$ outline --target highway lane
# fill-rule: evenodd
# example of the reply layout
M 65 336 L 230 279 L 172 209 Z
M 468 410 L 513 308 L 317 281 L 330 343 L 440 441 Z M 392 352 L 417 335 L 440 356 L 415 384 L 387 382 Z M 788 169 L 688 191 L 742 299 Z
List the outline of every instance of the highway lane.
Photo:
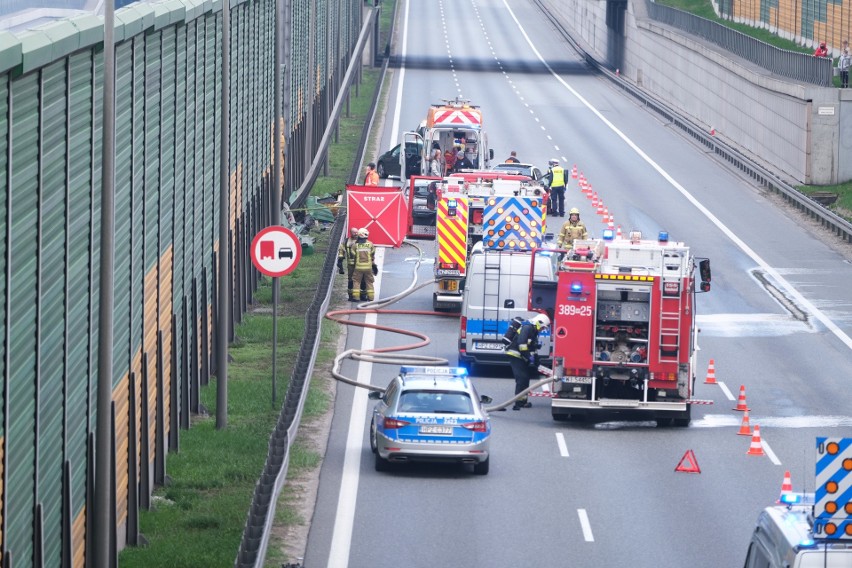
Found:
M 446 15 L 441 22 L 432 3 L 410 2 L 409 51 L 436 68 L 453 53 L 455 70 L 406 68 L 398 121 L 386 116 L 383 147 L 395 144 L 399 130 L 416 126 L 430 102 L 460 94 L 483 106 L 487 128 L 499 159 L 512 148 L 541 165 L 558 150 L 570 165 L 577 163 L 614 211 L 617 222 L 651 233 L 663 227 L 714 261 L 714 291 L 699 297 L 699 317 L 703 327 L 697 397 L 715 401 L 715 405 L 694 407 L 692 428 L 659 430 L 650 423 L 565 424 L 552 422 L 544 399 L 534 399 L 534 408 L 520 412 L 494 413 L 494 461 L 490 475 L 481 479 L 452 466 L 401 468 L 387 475 L 374 472 L 366 437 L 365 394 L 340 386 L 305 566 L 520 566 L 740 566 L 756 514 L 776 497 L 785 468 L 791 470 L 795 487 L 813 488 L 814 436 L 852 436 L 847 394 L 849 349 L 842 339 L 850 330 L 849 280 L 852 267 L 796 217 L 777 207 L 757 190 L 599 78 L 590 76 L 534 9 L 510 6 L 540 52 L 554 60 L 563 83 L 541 71 L 536 55 L 520 34 L 504 2 L 437 2 Z M 428 330 L 434 342 L 422 352 L 454 359 L 458 323 L 444 319 L 379 316 L 381 322 Z M 746 384 L 753 423 L 760 423 L 769 454 L 762 457 L 745 455 L 751 439 L 736 435 L 741 415 L 731 410 L 740 384 Z M 382 296 L 408 285 L 411 250 L 387 251 L 382 274 Z M 488 369 L 475 379 L 481 391 L 502 400 L 510 396 L 513 384 L 504 370 Z M 574 187 L 568 190 L 594 233 L 602 228 L 590 206 Z M 673 472 L 686 449 L 694 449 L 702 474 Z M 485 64 L 491 52 L 486 35 L 498 59 L 512 62 L 509 78 Z M 720 387 L 701 384 L 708 358 L 715 358 Z M 430 309 L 430 290 L 400 303 L 413 309 Z M 768 281 L 794 301 L 785 304 L 769 293 L 760 274 L 769 273 Z M 375 384 L 386 384 L 394 370 L 374 367 Z M 383 347 L 403 340 L 380 332 L 375 342 Z M 352 412 L 360 446 L 354 453 L 349 429 Z M 362 333 L 352 330 L 346 346 L 361 345 Z M 351 533 L 345 542 L 341 536 L 347 514 Z M 361 459 L 345 467 L 346 450 Z M 813 312 L 819 312 L 841 332 L 835 332 Z M 600 119 L 608 119 L 636 148 Z M 420 278 L 430 278 L 431 267 L 423 266 Z

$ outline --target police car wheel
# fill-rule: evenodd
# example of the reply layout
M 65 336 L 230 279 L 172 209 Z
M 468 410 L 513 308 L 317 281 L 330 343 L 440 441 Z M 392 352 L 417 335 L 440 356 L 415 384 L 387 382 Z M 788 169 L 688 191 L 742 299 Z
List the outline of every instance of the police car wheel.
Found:
M 481 475 L 487 475 L 489 471 L 490 465 L 490 457 L 485 460 L 485 461 L 474 464 L 473 469 L 474 474 Z
M 370 434 L 369 438 L 371 450 L 374 454 L 377 453 L 377 440 L 376 436 L 377 436 L 376 430 L 375 419 L 372 419 L 370 427 Z
M 378 452 L 376 452 L 375 457 L 375 470 L 379 472 L 389 471 L 390 467 L 390 462 L 380 456 Z

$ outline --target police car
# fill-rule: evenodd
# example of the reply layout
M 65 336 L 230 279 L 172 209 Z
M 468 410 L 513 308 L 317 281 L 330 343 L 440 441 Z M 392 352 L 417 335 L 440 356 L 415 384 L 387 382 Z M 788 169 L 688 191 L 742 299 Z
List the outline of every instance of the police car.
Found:
M 744 568 L 852 568 L 852 540 L 841 540 L 815 539 L 814 530 L 814 494 L 789 493 L 781 496 L 781 504 L 765 508 L 759 516 L 748 550 Z
M 478 394 L 465 369 L 449 367 L 404 366 L 383 392 L 371 391 L 368 397 L 378 401 L 373 409 L 370 427 L 370 444 L 375 457 L 375 470 L 386 471 L 392 462 L 435 461 L 472 464 L 474 474 L 485 475 L 489 470 L 491 424 L 488 414 L 482 406 L 491 402 L 492 398 Z

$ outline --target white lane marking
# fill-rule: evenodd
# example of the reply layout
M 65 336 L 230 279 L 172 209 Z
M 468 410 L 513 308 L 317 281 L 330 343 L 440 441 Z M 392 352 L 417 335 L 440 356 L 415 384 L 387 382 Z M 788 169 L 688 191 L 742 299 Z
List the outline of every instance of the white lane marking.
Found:
M 729 389 L 726 384 L 722 381 L 717 381 L 717 383 L 727 398 L 732 401 L 736 399 L 735 398 L 733 394 Z
M 328 568 L 348 568 L 349 557 L 353 531 L 360 472 L 361 460 L 363 453 L 363 440 L 367 411 L 367 395 L 359 388 L 354 388 L 342 475 L 337 508 L 329 554 Z M 375 347 L 376 330 L 371 328 L 363 328 L 360 350 L 369 350 Z M 357 379 L 359 383 L 369 384 L 372 371 L 372 363 L 359 361 Z M 375 297 L 380 297 L 382 274 L 381 270 L 374 280 Z M 385 249 L 377 246 L 375 259 L 378 266 L 382 267 Z M 377 313 L 365 314 L 365 322 L 373 324 L 377 323 Z
M 786 429 L 817 428 L 836 428 L 840 427 L 847 428 L 852 427 L 852 416 L 804 416 L 764 417 L 750 415 L 749 422 L 758 424 L 763 428 Z M 700 419 L 693 420 L 690 424 L 690 428 L 740 427 L 742 421 L 742 417 L 731 414 L 719 415 L 709 414 Z
M 586 542 L 593 542 L 594 540 L 590 524 L 587 513 L 585 509 L 579 509 L 577 510 L 583 533 Z
M 392 141 L 391 148 L 399 142 L 399 135 L 398 131 L 400 122 L 403 86 L 405 73 L 405 65 L 400 66 L 397 94 L 392 125 L 391 137 Z M 402 60 L 404 61 L 407 53 L 407 43 L 409 15 L 409 0 L 405 1 L 405 15 L 403 19 L 403 29 L 401 51 Z
M 852 337 L 843 332 L 839 327 L 811 302 L 807 299 L 774 268 L 765 261 L 741 239 L 667 172 L 612 123 L 597 109 L 556 73 L 540 53 L 535 46 L 510 7 L 507 0 L 502 1 L 525 39 L 541 63 L 547 68 L 551 75 L 567 89 L 577 100 L 589 110 L 617 136 L 623 140 L 629 147 L 664 178 L 674 188 L 685 197 L 688 201 L 771 277 L 783 287 L 791 299 L 817 319 L 850 349 L 852 349 Z
M 761 439 L 761 445 L 765 453 L 769 458 L 775 466 L 780 466 L 781 463 L 768 444 L 764 439 Z
M 562 457 L 569 457 L 569 454 L 566 442 L 563 433 L 557 432 L 555 434 L 559 450 Z

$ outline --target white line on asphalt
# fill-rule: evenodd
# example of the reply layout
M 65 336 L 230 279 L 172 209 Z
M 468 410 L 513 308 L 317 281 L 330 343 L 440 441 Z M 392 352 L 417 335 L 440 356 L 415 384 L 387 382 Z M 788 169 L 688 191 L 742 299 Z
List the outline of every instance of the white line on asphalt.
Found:
M 717 381 L 717 383 L 727 398 L 732 401 L 736 399 L 735 398 L 731 391 L 730 391 L 725 383 L 721 381 Z
M 783 288 L 796 303 L 819 321 L 849 348 L 852 349 L 852 339 L 819 309 L 807 299 L 774 268 L 765 261 L 730 229 L 637 145 L 612 123 L 596 108 L 556 73 L 537 49 L 510 7 L 507 0 L 503 0 L 504 5 L 534 53 L 555 79 L 559 82 L 583 105 L 588 109 L 616 135 L 620 138 L 638 155 L 666 180 L 712 223 Z
M 588 516 L 585 509 L 578 509 L 578 514 L 582 529 L 585 541 L 588 542 L 593 542 L 594 540 Z
M 363 451 L 363 440 L 367 411 L 367 395 L 359 388 L 355 388 L 353 394 L 340 489 L 327 568 L 347 568 L 348 564 L 353 531 L 360 472 L 360 468 Z M 369 328 L 363 328 L 360 350 L 369 350 L 375 347 L 376 330 Z M 369 384 L 373 364 L 359 360 L 357 378 L 358 383 Z M 381 270 L 374 281 L 375 298 L 380 296 L 382 274 Z M 382 267 L 385 248 L 376 247 L 376 265 Z M 377 313 L 365 314 L 365 322 L 373 324 L 377 323 Z
M 561 457 L 569 457 L 569 454 L 566 442 L 562 432 L 555 433 L 558 446 L 560 453 Z
M 779 466 L 782 464 L 778 458 L 774 453 L 768 444 L 765 440 L 761 439 L 761 445 L 764 451 L 769 458 L 775 465 Z
M 398 132 L 400 121 L 403 88 L 405 72 L 405 65 L 400 65 L 399 72 L 398 85 L 391 133 L 392 147 L 401 141 L 398 137 Z M 403 19 L 403 30 L 401 50 L 402 59 L 404 62 L 407 52 L 407 42 L 409 14 L 409 2 L 406 0 L 405 5 L 405 15 Z

